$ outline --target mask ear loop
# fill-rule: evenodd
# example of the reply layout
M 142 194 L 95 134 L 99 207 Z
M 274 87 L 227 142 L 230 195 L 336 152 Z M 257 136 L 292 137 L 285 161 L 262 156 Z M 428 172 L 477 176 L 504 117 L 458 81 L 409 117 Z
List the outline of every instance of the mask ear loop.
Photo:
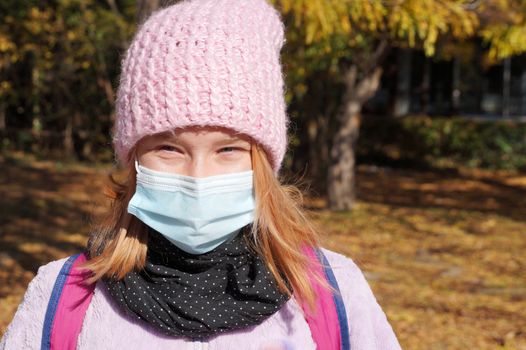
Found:
M 138 174 L 141 172 L 139 168 L 139 164 L 137 159 L 136 157 L 134 162 L 136 171 Z

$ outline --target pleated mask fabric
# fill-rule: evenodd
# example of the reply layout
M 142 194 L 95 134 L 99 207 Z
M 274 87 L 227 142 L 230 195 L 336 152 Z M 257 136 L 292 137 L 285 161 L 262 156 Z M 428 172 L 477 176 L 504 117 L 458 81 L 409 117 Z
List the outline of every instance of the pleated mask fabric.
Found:
M 140 165 L 136 160 L 137 178 L 136 192 L 128 204 L 128 212 L 135 216 L 147 225 L 165 236 L 168 240 L 179 248 L 191 254 L 202 254 L 212 250 L 237 234 L 240 229 L 254 220 L 255 200 L 253 184 L 253 170 L 211 176 L 199 178 L 178 174 L 156 171 Z

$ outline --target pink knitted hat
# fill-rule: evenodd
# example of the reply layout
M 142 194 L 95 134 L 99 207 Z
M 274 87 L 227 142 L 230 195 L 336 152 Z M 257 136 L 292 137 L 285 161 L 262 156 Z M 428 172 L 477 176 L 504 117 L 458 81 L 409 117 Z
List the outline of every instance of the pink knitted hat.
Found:
M 252 137 L 264 147 L 275 174 L 279 172 L 287 146 L 287 128 L 289 123 L 284 96 L 285 89 L 280 62 L 280 51 L 284 43 L 284 27 L 278 11 L 265 0 L 187 0 L 154 12 L 138 29 L 124 57 L 116 101 L 116 120 L 113 139 L 117 157 L 123 163 L 127 163 L 130 149 L 144 136 L 193 125 L 226 127 Z

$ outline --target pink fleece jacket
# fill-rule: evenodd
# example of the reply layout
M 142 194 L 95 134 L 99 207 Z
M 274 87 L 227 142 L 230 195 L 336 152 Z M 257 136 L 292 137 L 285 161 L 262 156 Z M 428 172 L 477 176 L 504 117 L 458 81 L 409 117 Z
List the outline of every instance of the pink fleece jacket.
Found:
M 292 298 L 276 313 L 259 325 L 242 330 L 220 335 L 206 342 L 196 342 L 164 336 L 149 327 L 127 317 L 116 308 L 103 286 L 99 282 L 87 311 L 77 345 L 78 350 L 91 349 L 179 349 L 291 349 L 304 350 L 316 348 L 307 323 L 296 300 Z M 351 349 L 356 350 L 376 349 L 381 350 L 401 349 L 394 332 L 371 290 L 360 268 L 349 258 L 329 250 L 323 249 L 332 267 L 344 300 L 349 324 Z M 36 276 L 30 283 L 23 299 L 12 321 L 0 342 L 0 350 L 39 349 L 41 340 L 44 317 L 55 279 L 65 259 L 60 259 L 40 267 Z

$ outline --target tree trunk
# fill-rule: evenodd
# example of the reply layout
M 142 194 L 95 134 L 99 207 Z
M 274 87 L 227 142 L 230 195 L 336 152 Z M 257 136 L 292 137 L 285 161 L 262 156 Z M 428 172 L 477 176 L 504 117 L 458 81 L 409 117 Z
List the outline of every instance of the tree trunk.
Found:
M 378 89 L 382 72 L 382 68 L 379 66 L 373 69 L 360 80 L 357 79 L 358 69 L 356 66 L 352 66 L 344 73 L 345 91 L 342 103 L 342 107 L 340 111 L 337 115 L 339 126 L 335 134 L 330 154 L 331 160 L 328 172 L 327 182 L 328 194 L 328 205 L 331 210 L 348 210 L 352 209 L 356 200 L 355 182 L 355 147 L 359 136 L 360 118 L 360 113 L 364 104 Z
M 329 206 L 331 210 L 351 210 L 356 200 L 355 185 L 355 147 L 359 134 L 361 104 L 355 100 L 346 102 L 345 120 L 342 120 L 342 124 L 336 133 L 331 150 L 331 162 L 329 167 L 328 182 L 328 192 Z

